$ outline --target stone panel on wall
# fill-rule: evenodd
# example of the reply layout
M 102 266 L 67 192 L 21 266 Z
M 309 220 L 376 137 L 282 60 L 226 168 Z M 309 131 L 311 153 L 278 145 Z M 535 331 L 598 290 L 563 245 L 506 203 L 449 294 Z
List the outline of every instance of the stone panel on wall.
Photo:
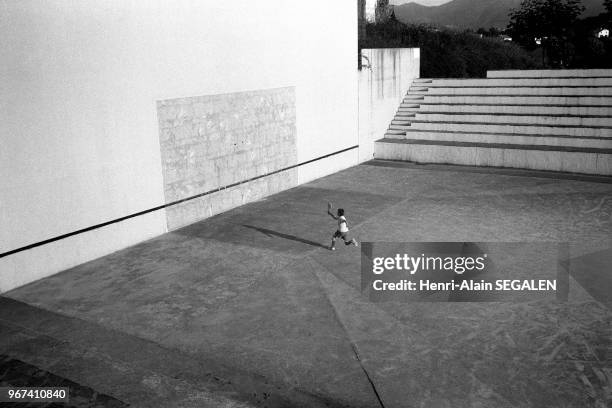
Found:
M 222 190 L 166 208 L 168 229 L 177 228 L 297 185 L 297 170 L 293 169 L 225 189 L 229 186 L 297 164 L 295 90 L 293 86 L 273 89 L 182 98 L 159 101 L 157 105 L 165 200 L 169 203 L 221 188 Z

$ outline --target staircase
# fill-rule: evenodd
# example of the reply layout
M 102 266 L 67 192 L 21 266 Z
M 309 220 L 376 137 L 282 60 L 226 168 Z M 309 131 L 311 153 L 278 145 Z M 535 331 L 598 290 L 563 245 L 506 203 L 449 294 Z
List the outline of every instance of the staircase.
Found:
M 489 71 L 486 79 L 416 79 L 402 102 L 383 139 L 376 141 L 375 154 L 376 159 L 398 160 L 422 163 L 440 163 L 477 166 L 503 167 L 601 175 L 612 175 L 612 70 L 526 70 L 522 71 Z

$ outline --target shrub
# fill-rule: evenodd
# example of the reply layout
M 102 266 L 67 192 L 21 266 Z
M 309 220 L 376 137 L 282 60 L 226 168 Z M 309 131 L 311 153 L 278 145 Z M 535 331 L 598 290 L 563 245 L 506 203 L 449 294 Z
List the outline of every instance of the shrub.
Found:
M 504 41 L 498 37 L 483 37 L 471 31 L 460 31 L 443 30 L 423 25 L 407 25 L 394 20 L 383 23 L 370 23 L 366 25 L 366 37 L 360 39 L 359 43 L 360 48 L 406 48 L 417 47 L 421 49 L 421 76 L 435 78 L 457 78 L 484 77 L 487 70 L 514 69 L 537 69 L 542 67 L 540 59 L 534 54 L 527 51 L 513 43 Z

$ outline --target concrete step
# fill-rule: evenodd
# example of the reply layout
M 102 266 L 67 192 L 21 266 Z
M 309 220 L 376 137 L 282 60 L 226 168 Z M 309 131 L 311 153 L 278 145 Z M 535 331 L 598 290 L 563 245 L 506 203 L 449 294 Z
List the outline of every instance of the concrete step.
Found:
M 556 97 L 565 96 L 605 96 L 612 97 L 612 87 L 608 86 L 604 87 L 536 87 L 531 86 L 529 87 L 433 87 L 427 89 L 411 87 L 409 92 L 413 94 L 432 95 L 462 95 L 478 95 L 486 96 L 490 95 L 501 96 L 552 96 Z
M 494 134 L 479 132 L 461 132 L 451 131 L 443 132 L 437 131 L 431 132 L 416 130 L 407 130 L 404 135 L 392 134 L 387 138 L 438 141 L 463 142 L 481 143 L 504 144 L 536 145 L 557 146 L 612 149 L 612 138 L 575 137 L 561 136 L 528 135 L 506 134 Z
M 388 128 L 385 134 L 385 137 L 390 136 L 397 136 L 397 135 L 401 136 L 406 134 L 406 130 L 398 129 L 391 129 L 391 125 L 389 129 Z
M 397 113 L 396 111 L 396 116 L 405 116 L 414 117 L 414 115 L 420 110 L 416 109 L 398 109 Z
M 399 109 L 396 113 L 395 118 L 400 120 L 404 118 L 414 118 L 415 112 L 416 111 L 399 111 Z
M 409 91 L 405 96 L 404 99 L 404 103 L 419 103 L 417 102 L 423 99 L 423 95 L 420 93 L 416 94 Z
M 524 125 L 569 126 L 599 127 L 607 127 L 612 128 L 612 117 L 591 117 L 569 116 L 520 115 L 488 114 L 482 114 L 472 113 L 468 114 L 440 113 L 418 111 L 415 115 L 415 120 L 421 121 L 438 122 L 460 122 L 497 124 L 496 123 Z
M 605 117 L 612 117 L 612 106 L 592 107 L 568 106 L 540 106 L 518 105 L 478 105 L 456 104 L 422 104 L 418 105 L 418 112 L 459 113 L 463 113 L 467 114 L 476 113 L 504 114 L 515 115 L 556 115 L 571 116 L 594 117 L 604 116 Z
M 612 86 L 612 77 L 603 77 L 599 78 L 508 78 L 476 79 L 435 79 L 426 85 L 428 88 L 447 87 L 587 87 Z M 424 86 L 424 83 L 413 83 L 414 86 Z
M 399 108 L 396 113 L 400 114 L 413 116 L 415 113 L 421 111 L 417 108 Z
M 391 124 L 394 125 L 410 125 L 410 121 L 408 120 L 404 120 L 401 118 L 397 118 L 397 117 L 391 121 Z
M 612 70 L 533 70 L 529 71 L 489 71 L 487 79 L 416 79 L 405 96 L 383 139 L 376 142 L 376 158 L 413 161 L 423 163 L 443 163 L 478 166 L 510 167 L 612 176 Z
M 581 77 L 579 78 L 612 77 L 612 70 L 608 69 L 579 69 L 575 70 L 506 70 L 502 71 L 492 70 L 487 72 L 487 78 L 574 78 Z
M 433 122 L 413 120 L 410 126 L 394 125 L 390 125 L 390 129 L 394 130 L 403 131 L 409 130 L 446 131 L 476 132 L 516 134 L 563 135 L 577 137 L 612 137 L 612 129 L 608 128 L 588 127 L 558 126 L 530 125 L 499 124 L 481 123 L 440 122 Z
M 433 79 L 429 78 L 417 78 L 413 80 L 413 83 L 421 84 L 426 83 L 432 83 Z
M 517 105 L 574 106 L 589 106 L 607 107 L 612 106 L 612 97 L 608 96 L 532 96 L 520 96 L 478 95 L 438 95 L 428 94 L 422 95 L 418 103 L 455 104 L 488 105 Z M 410 95 L 405 98 L 403 102 L 408 103 L 417 101 L 415 95 Z
M 385 139 L 378 140 L 375 144 L 375 159 L 398 160 L 422 163 L 434 163 L 479 166 L 502 167 L 601 175 L 612 176 L 612 149 L 602 149 L 550 146 L 540 146 L 513 144 L 496 144 L 447 141 L 436 141 L 405 139 Z

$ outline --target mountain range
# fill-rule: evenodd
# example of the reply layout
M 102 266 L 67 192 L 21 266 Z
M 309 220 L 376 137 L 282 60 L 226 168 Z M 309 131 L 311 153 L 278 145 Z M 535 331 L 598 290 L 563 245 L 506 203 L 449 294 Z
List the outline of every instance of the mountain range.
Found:
M 521 0 L 454 0 L 438 6 L 426 6 L 413 2 L 394 6 L 395 16 L 404 23 L 425 23 L 439 26 L 474 29 L 495 27 L 500 28 L 505 28 L 509 21 L 509 13 L 511 9 L 516 8 L 520 5 Z M 603 0 L 583 0 L 582 3 L 586 10 L 581 17 L 585 17 L 597 15 L 604 11 Z

